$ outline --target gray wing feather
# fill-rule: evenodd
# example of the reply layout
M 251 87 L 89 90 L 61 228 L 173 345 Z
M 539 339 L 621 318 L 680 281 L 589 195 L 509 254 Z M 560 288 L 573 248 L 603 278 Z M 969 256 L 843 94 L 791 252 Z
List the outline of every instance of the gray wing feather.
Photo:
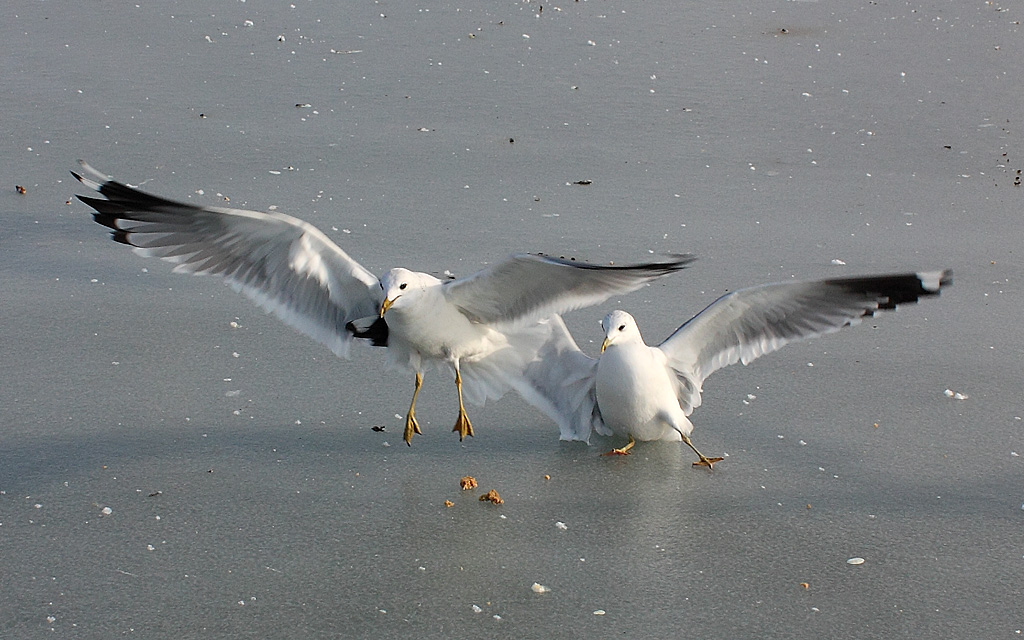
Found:
M 523 376 L 525 383 L 517 382 L 513 384 L 526 401 L 543 412 L 559 425 L 561 440 L 577 440 L 588 442 L 593 431 L 603 435 L 611 435 L 610 430 L 605 427 L 597 404 L 595 380 L 597 361 L 581 352 L 559 316 L 548 319 L 552 330 L 548 340 L 539 351 L 537 357 L 526 369 Z
M 347 321 L 377 313 L 379 279 L 352 259 L 316 227 L 289 215 L 226 208 L 200 207 L 157 197 L 113 181 L 83 162 L 82 169 L 97 180 L 72 172 L 76 179 L 106 198 L 78 197 L 96 210 L 95 221 L 111 229 L 113 240 L 132 246 L 139 255 L 160 258 L 175 264 L 175 272 L 219 276 L 270 313 L 339 354 L 345 356 L 352 338 L 345 329 Z
M 684 268 L 696 259 L 690 255 L 675 255 L 663 262 L 623 266 L 602 266 L 531 254 L 519 254 L 463 279 L 445 283 L 443 290 L 447 299 L 471 319 L 483 323 L 515 323 L 563 313 L 602 302 L 613 295 L 632 291 L 652 280 Z
M 711 373 L 725 366 L 739 362 L 746 364 L 763 355 L 775 351 L 792 342 L 811 338 L 859 323 L 864 316 L 872 316 L 875 311 L 895 309 L 899 304 L 915 303 L 921 298 L 935 295 L 952 281 L 951 270 L 848 278 L 817 281 L 770 284 L 743 289 L 723 296 L 678 329 L 660 345 L 679 377 L 692 377 L 698 388 Z

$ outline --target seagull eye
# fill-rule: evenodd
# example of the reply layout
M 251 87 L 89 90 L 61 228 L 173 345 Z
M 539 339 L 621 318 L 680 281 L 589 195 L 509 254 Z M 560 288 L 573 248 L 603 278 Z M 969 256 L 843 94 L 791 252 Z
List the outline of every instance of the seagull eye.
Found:
M 400 290 L 404 290 L 407 288 L 407 284 L 406 283 L 402 283 L 399 287 Z
M 626 326 L 623 324 L 618 327 L 618 331 L 624 331 L 624 330 Z

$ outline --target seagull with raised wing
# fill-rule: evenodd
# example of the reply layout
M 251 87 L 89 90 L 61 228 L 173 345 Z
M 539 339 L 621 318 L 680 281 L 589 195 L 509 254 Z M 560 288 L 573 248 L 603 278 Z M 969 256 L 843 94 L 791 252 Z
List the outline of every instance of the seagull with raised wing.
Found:
M 693 464 L 710 467 L 723 458 L 710 458 L 699 452 L 688 437 L 694 428 L 688 417 L 701 403 L 702 386 L 707 377 L 722 367 L 739 362 L 745 365 L 792 342 L 812 338 L 860 323 L 863 317 L 935 295 L 952 282 L 951 270 L 770 284 L 741 289 L 721 297 L 655 347 L 647 346 L 632 315 L 619 309 L 608 314 L 601 323 L 605 335 L 598 358 L 591 358 L 580 350 L 560 319 L 555 320 L 551 338 L 541 349 L 538 360 L 525 370 L 529 386 L 524 397 L 560 424 L 561 439 L 589 441 L 591 434 L 626 436 L 629 443 L 608 453 L 628 454 L 636 441 L 671 440 L 685 442 L 700 458 Z
M 159 198 L 115 181 L 81 161 L 84 175 L 71 172 L 80 182 L 104 197 L 78 197 L 95 210 L 94 221 L 111 229 L 113 240 L 133 247 L 142 256 L 157 257 L 176 264 L 173 271 L 218 276 L 266 310 L 341 356 L 347 356 L 351 342 L 358 337 L 387 348 L 389 361 L 415 373 L 415 391 L 406 417 L 405 442 L 421 431 L 414 410 L 426 367 L 445 364 L 453 370 L 459 399 L 459 416 L 454 428 L 463 437 L 474 434 L 462 398 L 481 404 L 487 399 L 499 397 L 512 386 L 525 387 L 522 373 L 561 322 L 550 316 L 602 302 L 612 295 L 630 292 L 655 279 L 686 267 L 694 258 L 688 255 L 671 256 L 662 262 L 624 266 L 599 266 L 539 255 L 519 254 L 462 279 L 442 281 L 430 275 L 396 267 L 379 279 L 353 259 L 317 228 L 288 214 L 199 206 Z

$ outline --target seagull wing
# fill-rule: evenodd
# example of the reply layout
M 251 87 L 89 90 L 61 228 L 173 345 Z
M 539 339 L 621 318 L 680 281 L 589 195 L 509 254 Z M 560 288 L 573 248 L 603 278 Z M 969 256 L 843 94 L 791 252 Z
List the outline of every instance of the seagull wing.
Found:
M 657 278 L 683 269 L 696 259 L 690 255 L 676 255 L 663 262 L 623 266 L 602 266 L 531 254 L 520 254 L 465 278 L 444 284 L 443 292 L 447 300 L 475 322 L 488 323 L 520 323 L 597 304 L 614 295 L 632 291 Z
M 174 271 L 220 276 L 236 289 L 291 326 L 328 347 L 338 355 L 346 355 L 352 338 L 344 327 L 349 320 L 377 314 L 378 278 L 351 258 L 316 227 L 289 215 L 225 208 L 203 207 L 163 199 L 113 181 L 82 161 L 83 172 L 90 178 L 71 172 L 81 183 L 100 193 L 106 199 L 79 196 L 80 200 L 95 209 L 94 220 L 111 229 L 113 240 L 132 246 L 139 255 L 161 258 L 176 264 Z
M 553 316 L 545 321 L 550 325 L 551 331 L 548 339 L 538 352 L 537 357 L 525 370 L 522 380 L 514 380 L 512 384 L 524 399 L 558 423 L 562 440 L 577 440 L 588 442 L 593 431 L 604 436 L 612 434 L 605 426 L 598 407 L 595 387 L 597 360 L 589 357 L 580 350 L 565 326 L 560 316 Z
M 771 284 L 742 289 L 721 297 L 678 329 L 660 345 L 677 375 L 696 385 L 697 397 L 691 407 L 699 405 L 699 388 L 709 375 L 720 368 L 739 362 L 746 364 L 763 355 L 777 350 L 790 343 L 837 331 L 843 327 L 858 324 L 864 316 L 873 316 L 876 310 L 891 310 L 902 304 L 916 303 L 920 298 L 938 295 L 941 288 L 952 283 L 951 270 Z

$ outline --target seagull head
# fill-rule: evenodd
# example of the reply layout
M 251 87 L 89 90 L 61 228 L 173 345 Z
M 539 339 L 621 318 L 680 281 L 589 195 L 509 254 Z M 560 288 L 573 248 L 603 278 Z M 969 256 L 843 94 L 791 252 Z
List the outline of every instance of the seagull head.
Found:
M 606 348 L 614 344 L 628 344 L 638 342 L 642 343 L 642 338 L 635 320 L 628 312 L 617 310 L 610 313 L 602 320 L 601 325 L 605 333 L 605 337 L 601 347 L 602 354 Z
M 384 294 L 384 299 L 379 311 L 381 318 L 391 308 L 401 308 L 410 306 L 424 291 L 440 285 L 441 281 L 428 274 L 415 272 L 402 268 L 394 268 L 384 275 L 379 284 Z

